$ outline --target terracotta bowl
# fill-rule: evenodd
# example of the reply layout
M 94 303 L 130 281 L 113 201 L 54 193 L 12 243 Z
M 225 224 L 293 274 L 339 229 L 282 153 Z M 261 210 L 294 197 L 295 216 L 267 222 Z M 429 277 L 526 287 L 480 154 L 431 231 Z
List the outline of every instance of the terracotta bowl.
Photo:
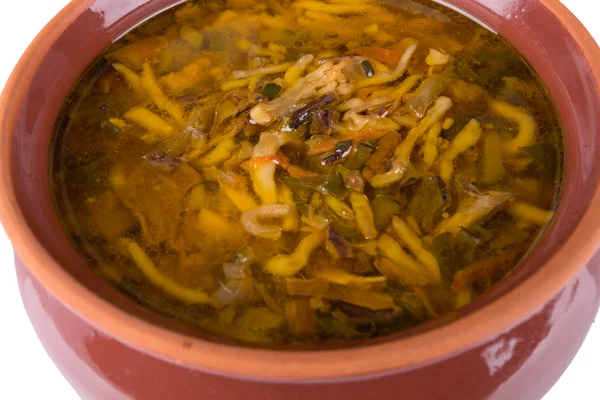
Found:
M 24 305 L 44 347 L 64 375 L 83 398 L 108 399 L 324 399 L 333 400 L 372 399 L 540 399 L 558 379 L 577 352 L 597 312 L 600 295 L 600 257 L 594 257 L 600 245 L 600 87 L 600 50 L 584 27 L 556 0 L 446 0 L 450 4 L 478 18 L 512 42 L 538 71 L 549 88 L 561 116 L 566 134 L 566 184 L 556 219 L 540 243 L 509 279 L 462 311 L 408 332 L 346 348 L 288 352 L 245 348 L 187 331 L 136 306 L 94 275 L 70 245 L 61 228 L 49 192 L 49 149 L 53 126 L 62 103 L 81 73 L 105 47 L 136 24 L 178 0 L 82 0 L 71 2 L 37 37 L 15 70 L 0 100 L 0 217 L 16 252 L 16 266 Z

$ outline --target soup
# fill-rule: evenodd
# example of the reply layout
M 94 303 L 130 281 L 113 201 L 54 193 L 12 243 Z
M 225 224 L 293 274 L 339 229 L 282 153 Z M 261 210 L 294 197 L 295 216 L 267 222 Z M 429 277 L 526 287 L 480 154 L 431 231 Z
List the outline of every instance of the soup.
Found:
M 341 343 L 380 336 L 410 328 L 463 307 L 511 273 L 551 221 L 560 190 L 562 166 L 562 130 L 546 89 L 524 59 L 498 36 L 457 13 L 431 2 L 351 0 L 198 1 L 189 1 L 146 22 L 108 48 L 81 78 L 67 101 L 58 122 L 52 154 L 52 181 L 57 208 L 69 237 L 91 267 L 129 297 L 168 318 L 236 341 L 258 345 L 297 345 L 315 343 Z

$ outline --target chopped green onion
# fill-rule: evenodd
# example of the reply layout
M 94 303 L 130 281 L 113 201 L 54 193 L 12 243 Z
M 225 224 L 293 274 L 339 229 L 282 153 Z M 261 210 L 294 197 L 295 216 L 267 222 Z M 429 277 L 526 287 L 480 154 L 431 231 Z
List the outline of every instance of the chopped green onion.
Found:
M 307 217 L 309 216 L 309 206 L 302 200 L 298 194 L 294 193 L 292 197 L 295 204 L 298 210 L 298 211 L 302 216 Z
M 276 84 L 272 83 L 267 83 L 269 84 L 265 85 L 261 92 L 261 94 L 262 94 L 271 100 L 273 100 L 278 97 L 282 89 L 282 87 Z
M 375 71 L 371 63 L 367 60 L 361 62 L 361 65 L 365 72 L 366 78 L 369 78 L 375 75 Z

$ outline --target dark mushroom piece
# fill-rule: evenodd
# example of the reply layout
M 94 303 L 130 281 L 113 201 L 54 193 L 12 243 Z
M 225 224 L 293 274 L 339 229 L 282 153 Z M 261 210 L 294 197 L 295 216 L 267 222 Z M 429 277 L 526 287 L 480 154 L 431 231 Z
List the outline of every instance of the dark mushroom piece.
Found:
M 304 123 L 308 121 L 313 111 L 322 107 L 334 101 L 338 96 L 334 93 L 328 93 L 316 101 L 305 106 L 295 111 L 292 115 L 290 119 L 289 125 L 288 125 L 290 129 L 296 129 Z
M 353 325 L 372 324 L 393 324 L 402 314 L 402 309 L 394 310 L 390 309 L 384 310 L 372 310 L 367 308 L 341 301 L 333 301 L 332 305 L 338 309 L 348 318 L 346 322 Z

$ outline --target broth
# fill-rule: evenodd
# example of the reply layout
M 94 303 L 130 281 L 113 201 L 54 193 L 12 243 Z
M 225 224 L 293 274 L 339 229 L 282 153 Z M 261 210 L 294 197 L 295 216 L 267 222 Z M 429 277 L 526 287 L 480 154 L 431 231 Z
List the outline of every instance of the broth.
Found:
M 460 14 L 429 1 L 196 0 L 188 2 L 147 21 L 108 48 L 83 75 L 66 102 L 58 122 L 52 152 L 52 182 L 56 205 L 67 233 L 88 264 L 123 293 L 159 313 L 193 327 L 254 345 L 336 343 L 379 336 L 413 327 L 467 305 L 513 270 L 551 221 L 561 188 L 563 153 L 561 124 L 546 89 L 524 59 L 505 41 Z

